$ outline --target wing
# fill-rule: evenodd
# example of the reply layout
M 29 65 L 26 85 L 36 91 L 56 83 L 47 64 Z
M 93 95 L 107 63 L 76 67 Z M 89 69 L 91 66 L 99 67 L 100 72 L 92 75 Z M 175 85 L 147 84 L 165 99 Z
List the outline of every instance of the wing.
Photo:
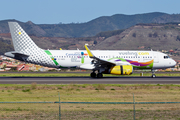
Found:
M 93 55 L 93 54 L 87 46 L 86 44 L 85 47 L 85 48 L 89 56 L 89 57 L 93 59 L 92 63 L 97 67 L 108 66 L 112 66 L 116 65 L 116 63 L 110 62 L 106 60 L 101 59 Z

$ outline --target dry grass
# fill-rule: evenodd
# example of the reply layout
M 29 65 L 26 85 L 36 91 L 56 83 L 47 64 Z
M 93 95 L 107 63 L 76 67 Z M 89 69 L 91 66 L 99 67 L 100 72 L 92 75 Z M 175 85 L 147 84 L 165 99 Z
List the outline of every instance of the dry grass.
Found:
M 180 101 L 180 96 L 179 91 L 180 85 L 158 85 L 160 84 L 154 85 L 108 85 L 101 84 L 87 85 L 78 85 L 74 84 L 66 85 L 38 85 L 35 83 L 30 84 L 32 85 L 0 85 L 0 95 L 1 93 L 0 101 L 53 101 L 58 101 L 58 93 L 59 91 L 61 97 L 61 101 L 66 101 L 95 102 L 131 102 L 132 100 L 133 92 L 135 96 L 135 98 L 136 102 L 157 102 Z
M 118 105 L 114 104 L 61 104 L 61 116 L 62 120 L 72 119 L 81 120 L 99 120 L 103 119 L 107 120 L 112 119 L 112 120 L 127 119 L 133 119 L 133 105 L 131 104 L 122 104 Z M 8 120 L 13 118 L 16 119 L 47 119 L 45 120 L 54 119 L 58 119 L 59 108 L 58 104 L 52 104 L 54 103 L 50 104 L 0 104 L 0 119 L 3 119 Z M 142 105 L 136 105 L 136 119 L 159 119 L 164 120 L 173 119 L 177 119 L 180 117 L 179 112 L 180 108 L 180 104 L 144 104 Z
M 39 85 L 35 83 L 30 84 L 32 85 L 0 85 L 0 102 L 11 101 L 23 101 L 21 102 L 30 101 L 53 101 L 59 101 L 58 93 L 60 93 L 61 102 L 65 102 L 69 101 L 73 102 L 133 102 L 133 94 L 134 92 L 136 102 L 175 102 L 180 101 L 180 96 L 179 91 L 180 85 L 159 85 L 161 84 L 153 85 L 115 85 L 111 84 L 103 85 L 105 84 L 83 85 L 78 85 L 74 84 L 66 85 Z M 108 104 L 61 104 L 62 119 L 74 119 L 89 120 L 93 119 L 98 120 L 115 119 L 115 120 L 120 118 L 125 119 L 132 119 L 133 111 L 133 104 L 119 104 L 121 105 Z M 58 104 L 53 103 L 51 104 L 44 104 L 0 104 L 0 119 L 58 119 L 58 112 L 59 108 Z M 180 118 L 178 112 L 180 109 L 180 104 L 136 104 L 136 119 L 176 119 Z

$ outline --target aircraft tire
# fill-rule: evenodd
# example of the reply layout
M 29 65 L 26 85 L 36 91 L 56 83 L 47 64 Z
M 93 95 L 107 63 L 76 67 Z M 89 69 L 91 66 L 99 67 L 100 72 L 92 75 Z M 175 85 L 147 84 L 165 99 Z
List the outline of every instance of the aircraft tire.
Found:
M 89 75 L 93 78 L 96 78 L 96 73 L 93 72 Z
M 151 77 L 154 78 L 157 76 L 154 74 L 153 73 Z
M 103 76 L 103 74 L 102 73 L 98 73 L 97 76 L 97 78 L 102 78 Z

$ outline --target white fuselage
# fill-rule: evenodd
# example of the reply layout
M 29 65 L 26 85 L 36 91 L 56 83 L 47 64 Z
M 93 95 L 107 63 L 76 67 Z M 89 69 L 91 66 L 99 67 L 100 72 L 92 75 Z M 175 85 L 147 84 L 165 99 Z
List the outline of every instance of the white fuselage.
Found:
M 92 51 L 93 55 L 101 59 L 115 63 L 117 65 L 131 65 L 135 68 L 144 69 L 156 69 L 167 68 L 175 66 L 176 62 L 165 54 L 160 52 L 152 51 L 121 51 L 115 50 L 117 51 L 96 50 Z M 88 56 L 87 51 L 83 50 L 49 50 L 51 53 L 50 57 L 51 57 L 59 64 L 55 66 L 57 67 L 64 68 L 72 68 L 70 67 L 82 68 L 80 67 L 87 64 L 91 64 L 91 63 L 93 59 L 92 59 Z M 53 64 L 52 67 L 55 67 Z M 84 55 L 81 54 L 84 53 Z

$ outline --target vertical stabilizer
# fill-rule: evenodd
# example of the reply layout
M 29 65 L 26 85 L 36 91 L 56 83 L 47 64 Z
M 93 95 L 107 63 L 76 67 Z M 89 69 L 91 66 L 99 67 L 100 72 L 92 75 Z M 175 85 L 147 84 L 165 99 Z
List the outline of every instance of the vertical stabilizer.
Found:
M 39 48 L 38 47 L 27 34 L 21 27 L 17 22 L 8 22 L 9 25 L 12 38 L 15 51 L 24 52 L 22 51 L 27 51 L 27 52 L 31 50 L 35 50 Z
M 9 52 L 4 54 L 7 56 L 13 58 L 30 63 L 46 66 L 51 67 L 58 67 L 58 64 L 55 64 L 51 58 L 52 57 L 49 57 L 43 49 L 39 48 L 27 34 L 20 26 L 17 22 L 8 22 L 10 29 L 12 39 L 13 43 L 13 44 L 15 51 Z

